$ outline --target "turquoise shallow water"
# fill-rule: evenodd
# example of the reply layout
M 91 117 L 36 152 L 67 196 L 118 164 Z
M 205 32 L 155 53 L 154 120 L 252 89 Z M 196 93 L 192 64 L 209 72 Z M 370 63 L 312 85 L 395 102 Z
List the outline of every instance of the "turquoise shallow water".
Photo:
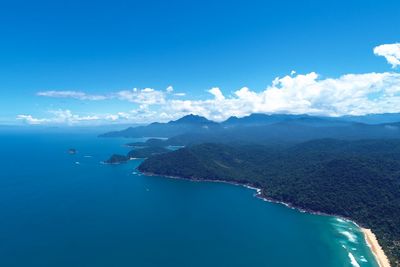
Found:
M 243 187 L 219 183 L 195 182 L 135 174 L 134 169 L 141 161 L 131 161 L 127 164 L 113 166 L 99 163 L 112 153 L 117 152 L 125 153 L 128 149 L 122 146 L 130 140 L 122 139 L 99 139 L 92 133 L 32 133 L 2 132 L 0 136 L 1 155 L 0 202 L 0 266 L 157 266 L 192 267 L 203 266 L 322 266 L 333 267 L 356 266 L 368 267 L 376 265 L 360 231 L 354 224 L 333 217 L 313 215 L 297 211 L 278 204 L 269 203 L 253 197 L 254 191 Z M 69 155 L 66 151 L 71 147 L 78 149 L 78 155 Z

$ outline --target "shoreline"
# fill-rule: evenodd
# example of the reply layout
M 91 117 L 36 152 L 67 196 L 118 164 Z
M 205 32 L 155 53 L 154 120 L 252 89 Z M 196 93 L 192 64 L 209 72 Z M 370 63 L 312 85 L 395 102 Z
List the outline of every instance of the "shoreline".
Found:
M 380 246 L 374 233 L 369 229 L 363 227 L 353 220 L 339 215 L 319 212 L 298 207 L 290 203 L 279 201 L 269 197 L 262 194 L 262 189 L 248 183 L 243 183 L 231 181 L 216 179 L 189 178 L 177 176 L 162 175 L 148 172 L 143 172 L 137 169 L 137 171 L 145 175 L 150 176 L 160 176 L 172 179 L 188 180 L 194 182 L 210 182 L 232 184 L 230 185 L 240 186 L 257 191 L 253 196 L 267 202 L 284 205 L 286 207 L 297 210 L 303 213 L 307 213 L 315 215 L 330 216 L 336 217 L 353 223 L 361 230 L 364 236 L 365 240 L 379 267 L 391 267 L 389 260 L 381 246 Z
M 280 201 L 269 197 L 262 194 L 262 189 L 256 186 L 249 183 L 243 183 L 231 181 L 216 179 L 191 178 L 177 176 L 157 174 L 148 172 L 144 172 L 137 169 L 138 172 L 144 175 L 149 176 L 158 176 L 167 178 L 172 179 L 183 180 L 187 180 L 193 182 L 202 182 L 223 183 L 238 186 L 240 186 L 256 191 L 256 192 L 253 196 L 267 202 L 283 205 L 288 208 L 296 210 L 303 213 L 307 213 L 315 215 L 326 216 L 333 216 L 341 219 L 347 221 L 354 223 L 357 227 L 362 228 L 361 226 L 351 219 L 340 215 L 321 212 L 303 208 L 296 206 L 291 203 Z
M 391 266 L 389 261 L 381 246 L 380 246 L 378 241 L 375 235 L 371 230 L 372 229 L 361 228 L 362 231 L 364 235 L 365 239 L 377 262 L 380 267 L 389 267 Z

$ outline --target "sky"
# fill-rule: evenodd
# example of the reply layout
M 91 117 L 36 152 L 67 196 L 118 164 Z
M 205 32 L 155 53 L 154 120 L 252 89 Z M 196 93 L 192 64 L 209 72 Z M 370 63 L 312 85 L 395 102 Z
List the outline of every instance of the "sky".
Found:
M 232 116 L 243 116 L 253 113 L 289 113 L 333 116 L 393 112 L 400 112 L 400 1 L 390 0 L 283 1 L 226 1 L 174 1 L 120 1 L 88 1 L 39 1 L 0 0 L 0 124 L 14 124 L 33 125 L 41 124 L 90 125 L 117 123 L 141 123 L 172 120 L 191 113 L 220 121 Z

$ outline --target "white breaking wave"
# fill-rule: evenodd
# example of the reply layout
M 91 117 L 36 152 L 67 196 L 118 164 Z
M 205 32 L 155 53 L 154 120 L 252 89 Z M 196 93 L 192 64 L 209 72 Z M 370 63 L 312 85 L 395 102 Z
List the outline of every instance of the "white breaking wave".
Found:
M 354 267 L 360 267 L 360 266 L 356 260 L 352 253 L 349 252 L 348 255 L 350 259 L 351 263 Z
M 361 256 L 360 259 L 360 261 L 364 262 L 368 262 L 364 256 Z
M 348 231 L 341 231 L 340 233 L 347 237 L 350 242 L 356 243 L 357 242 L 357 238 L 356 235 Z
M 340 218 L 336 218 L 337 221 L 342 223 L 346 222 L 344 220 Z

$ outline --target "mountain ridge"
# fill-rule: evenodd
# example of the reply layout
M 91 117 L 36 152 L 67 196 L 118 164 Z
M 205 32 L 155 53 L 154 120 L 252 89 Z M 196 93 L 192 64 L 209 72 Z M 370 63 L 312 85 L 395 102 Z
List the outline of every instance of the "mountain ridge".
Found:
M 240 118 L 233 116 L 222 122 L 216 122 L 201 116 L 190 114 L 175 120 L 164 123 L 156 122 L 143 126 L 130 127 L 120 131 L 115 131 L 102 134 L 101 137 L 126 137 L 130 138 L 145 137 L 163 137 L 168 138 L 179 135 L 190 133 L 206 133 L 210 130 L 220 130 L 235 127 L 239 127 L 276 125 L 280 123 L 281 125 L 288 124 L 308 125 L 316 127 L 321 126 L 347 126 L 378 125 L 385 124 L 390 126 L 398 127 L 396 123 L 400 122 L 400 113 L 371 114 L 362 116 L 346 116 L 338 117 L 316 116 L 305 114 L 271 114 L 255 113 Z

